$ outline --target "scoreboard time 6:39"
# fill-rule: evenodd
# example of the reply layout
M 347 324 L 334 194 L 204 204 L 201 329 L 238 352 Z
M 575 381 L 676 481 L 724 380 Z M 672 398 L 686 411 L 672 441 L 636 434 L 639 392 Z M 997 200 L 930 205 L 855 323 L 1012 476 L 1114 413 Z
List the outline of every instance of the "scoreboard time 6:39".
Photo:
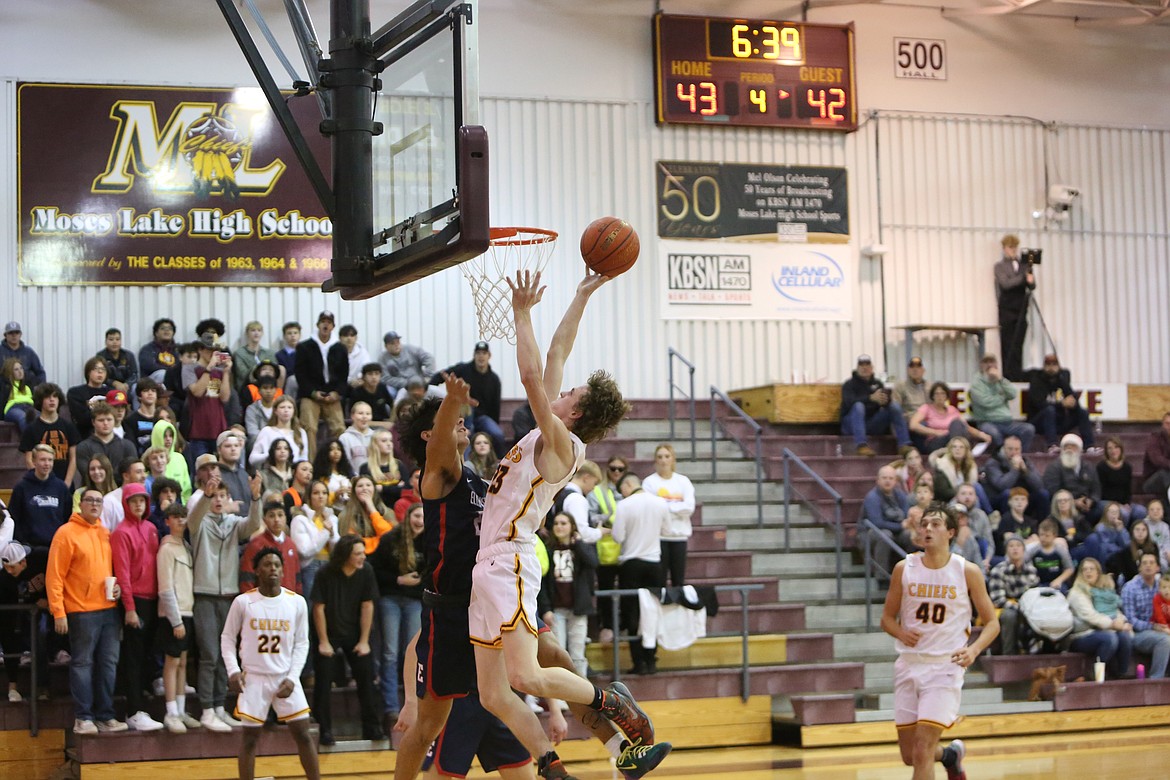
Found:
M 654 16 L 656 119 L 659 124 L 705 124 L 739 126 L 823 129 L 851 131 L 857 127 L 853 26 L 660 14 Z

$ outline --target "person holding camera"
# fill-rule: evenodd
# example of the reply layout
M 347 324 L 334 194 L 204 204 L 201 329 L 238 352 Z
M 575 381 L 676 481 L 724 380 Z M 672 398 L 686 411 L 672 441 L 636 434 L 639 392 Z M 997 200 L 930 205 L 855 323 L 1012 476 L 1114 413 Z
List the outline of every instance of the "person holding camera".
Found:
M 1031 292 L 1036 286 L 1031 262 L 1021 261 L 1018 235 L 1008 234 L 1001 239 L 1002 258 L 995 266 L 994 271 L 998 309 L 998 323 L 1004 362 L 1004 375 L 1009 381 L 1020 382 L 1027 380 L 1023 368 L 1023 349 L 1027 328 L 1027 313 Z

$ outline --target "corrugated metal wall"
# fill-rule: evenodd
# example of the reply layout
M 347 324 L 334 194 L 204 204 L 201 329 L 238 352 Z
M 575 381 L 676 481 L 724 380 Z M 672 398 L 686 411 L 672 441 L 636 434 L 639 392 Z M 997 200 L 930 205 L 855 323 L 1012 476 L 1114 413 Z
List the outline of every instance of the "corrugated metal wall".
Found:
M 1166 162 L 1170 135 L 1162 131 L 1043 125 L 1019 119 L 880 114 L 852 135 L 653 126 L 651 107 L 643 103 L 493 98 L 484 100 L 483 120 L 491 135 L 492 224 L 528 224 L 559 229 L 563 237 L 551 263 L 550 290 L 538 311 L 537 334 L 546 341 L 581 272 L 575 237 L 595 217 L 608 213 L 624 216 L 640 228 L 645 253 L 633 270 L 599 294 L 587 315 L 568 371 L 571 378 L 598 366 L 612 370 L 632 397 L 666 395 L 666 348 L 673 345 L 697 364 L 701 395 L 709 383 L 728 389 L 802 377 L 839 381 L 847 375 L 858 352 L 882 355 L 882 265 L 887 327 L 914 321 L 991 325 L 996 321 L 991 271 L 1003 232 L 1018 231 L 1025 245 L 1046 250 L 1037 296 L 1064 358 L 1079 380 L 1170 382 L 1170 364 L 1158 358 L 1167 348 L 1168 251 Z M 882 262 L 859 257 L 859 291 L 853 323 L 742 321 L 664 322 L 660 317 L 660 275 L 655 265 L 654 163 L 658 158 L 844 166 L 849 172 L 851 231 L 855 248 L 882 240 L 891 250 Z M 29 343 L 40 350 L 51 376 L 66 385 L 78 383 L 85 356 L 100 348 L 103 329 L 116 323 L 135 349 L 148 338 L 150 322 L 164 314 L 177 320 L 183 335 L 203 316 L 219 316 L 237 339 L 246 321 L 258 318 L 276 338 L 281 322 L 296 318 L 308 327 L 322 307 L 336 311 L 339 323 L 353 322 L 376 358 L 383 331 L 392 328 L 434 352 L 441 365 L 469 358 L 476 331 L 469 291 L 457 268 L 368 302 L 349 303 L 312 289 L 229 288 L 0 288 L 0 321 L 21 320 Z M 974 351 L 965 341 L 939 335 L 920 342 L 931 377 L 962 381 L 972 374 Z M 1044 232 L 1029 216 L 1043 205 L 1046 155 L 1050 181 L 1076 185 L 1084 192 L 1067 223 Z M 14 88 L 6 81 L 1 116 L 0 182 L 15 193 Z M 494 344 L 494 363 L 509 396 L 520 395 L 511 347 Z M 901 334 L 886 329 L 891 374 L 901 374 Z M 0 240 L 15 258 L 15 219 L 0 223 Z
M 1037 272 L 1036 302 L 1063 361 L 1081 381 L 1159 383 L 1170 381 L 1170 367 L 1164 359 L 1170 325 L 1165 304 L 1169 296 L 1166 162 L 1170 134 L 1163 130 L 1045 125 L 1035 120 L 883 114 L 878 119 L 875 146 L 881 173 L 883 239 L 892 251 L 886 258 L 888 325 L 910 322 L 995 324 L 996 316 L 991 268 L 998 257 L 999 239 L 1006 232 L 1018 233 L 1024 246 L 1044 249 L 1044 262 Z M 931 376 L 966 380 L 973 372 L 971 348 L 939 333 L 920 346 Z M 1082 192 L 1063 222 L 1032 218 L 1033 212 L 1045 208 L 1047 184 L 1073 185 Z M 1043 323 L 1032 313 L 1028 345 L 1033 362 L 1052 344 L 1042 336 Z M 890 361 L 900 367 L 900 351 Z

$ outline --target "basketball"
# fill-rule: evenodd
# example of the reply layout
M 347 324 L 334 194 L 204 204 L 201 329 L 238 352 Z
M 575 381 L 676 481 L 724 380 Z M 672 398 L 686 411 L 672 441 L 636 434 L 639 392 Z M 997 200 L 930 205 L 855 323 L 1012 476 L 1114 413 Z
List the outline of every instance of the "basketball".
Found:
M 602 217 L 592 222 L 583 232 L 580 243 L 581 255 L 590 269 L 599 274 L 612 278 L 624 273 L 632 267 L 639 256 L 640 244 L 638 236 L 634 229 L 625 221 L 615 217 Z

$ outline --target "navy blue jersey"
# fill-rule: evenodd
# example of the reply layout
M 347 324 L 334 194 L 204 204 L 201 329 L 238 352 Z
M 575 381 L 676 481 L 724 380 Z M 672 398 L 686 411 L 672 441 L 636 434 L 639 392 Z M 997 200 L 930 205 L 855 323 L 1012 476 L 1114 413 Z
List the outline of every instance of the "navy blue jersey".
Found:
M 484 507 L 487 485 L 470 466 L 462 465 L 462 478 L 443 499 L 423 499 L 425 526 L 423 534 L 426 553 L 426 574 L 423 579 L 425 587 L 433 593 L 446 596 L 470 595 L 472 572 L 478 551 L 481 516 Z

